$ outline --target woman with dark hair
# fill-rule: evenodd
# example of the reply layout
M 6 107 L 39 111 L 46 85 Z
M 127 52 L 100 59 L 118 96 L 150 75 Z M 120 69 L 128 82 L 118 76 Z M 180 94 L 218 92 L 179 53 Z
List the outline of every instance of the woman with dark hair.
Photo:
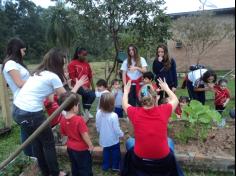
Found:
M 28 135 L 31 135 L 46 119 L 45 115 L 43 111 L 43 102 L 45 98 L 55 92 L 58 96 L 66 92 L 65 88 L 63 86 L 63 82 L 65 81 L 64 72 L 63 68 L 65 60 L 65 54 L 59 49 L 53 48 L 44 56 L 43 60 L 34 73 L 32 77 L 31 75 L 18 94 L 13 103 L 13 116 L 15 121 L 26 131 Z M 48 125 L 34 140 L 32 143 L 34 156 L 37 157 L 38 163 L 41 171 L 44 176 L 52 175 L 53 176 L 62 176 L 67 175 L 63 172 L 60 172 L 59 169 L 56 154 L 54 139 L 51 127 Z M 76 80 L 76 82 L 71 92 L 76 92 L 82 85 L 86 83 L 87 78 L 83 76 L 80 80 Z
M 142 81 L 142 76 L 145 71 L 146 73 L 147 68 L 147 64 L 145 59 L 144 58 L 139 56 L 137 48 L 132 44 L 130 44 L 127 49 L 128 57 L 127 59 L 123 61 L 121 68 L 122 72 L 122 77 L 123 85 L 127 85 L 125 84 L 129 81 L 127 80 L 131 80 L 131 90 L 129 94 L 129 103 L 134 106 L 136 106 L 138 103 L 138 94 L 141 87 Z
M 27 80 L 29 78 L 30 74 L 26 66 L 23 62 L 23 58 L 25 54 L 26 50 L 26 47 L 24 43 L 21 39 L 17 38 L 13 38 L 7 43 L 6 55 L 5 60 L 4 58 L 2 69 L 4 77 L 11 90 L 13 94 L 13 101 L 14 101 L 20 90 Z M 33 156 L 32 145 L 28 145 L 24 150 L 25 155 L 29 156 Z M 22 128 L 21 130 L 21 142 L 24 142 L 28 137 L 27 133 Z
M 174 92 L 175 92 L 178 85 L 178 82 L 176 68 L 176 63 L 174 59 L 169 57 L 168 49 L 166 45 L 164 44 L 159 44 L 156 51 L 156 58 L 153 63 L 153 67 L 152 68 L 155 75 L 157 86 L 159 87 L 157 79 L 159 78 L 167 80 L 166 81 L 166 82 L 171 90 Z M 164 91 L 160 91 L 160 98 L 158 102 L 159 102 L 160 105 L 160 101 L 168 95 L 164 94 Z
M 212 91 L 212 86 L 209 84 L 215 83 L 217 79 L 217 76 L 215 72 L 211 70 L 208 70 L 204 68 L 202 68 L 192 71 L 190 71 L 187 76 L 187 87 L 189 95 L 190 98 L 193 99 L 200 101 L 204 106 L 206 98 L 205 96 L 205 92 L 208 91 Z
M 91 86 L 93 83 L 93 76 L 91 68 L 88 62 L 86 57 L 87 55 L 88 54 L 86 49 L 84 48 L 76 48 L 73 59 L 71 61 L 68 65 L 68 70 L 70 79 L 72 79 L 72 87 L 75 83 L 75 79 L 79 79 L 84 75 L 86 75 L 88 78 L 88 82 L 81 87 L 80 88 L 77 93 L 81 95 L 82 97 L 82 102 L 85 115 L 88 118 L 93 118 L 93 115 L 89 112 L 90 108 L 96 97 L 95 93 L 92 89 L 91 91 Z

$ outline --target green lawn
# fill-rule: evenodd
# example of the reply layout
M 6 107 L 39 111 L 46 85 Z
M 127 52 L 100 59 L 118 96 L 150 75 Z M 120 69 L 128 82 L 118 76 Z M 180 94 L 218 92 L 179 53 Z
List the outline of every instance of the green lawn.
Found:
M 0 162 L 1 162 L 7 158 L 20 144 L 20 130 L 18 126 L 14 124 L 10 133 L 2 136 L 0 136 Z M 235 94 L 235 79 L 231 79 L 230 81 L 229 79 L 229 88 L 231 91 L 232 99 L 223 114 L 224 117 L 228 117 L 228 110 L 235 107 L 235 98 L 234 100 Z M 105 65 L 104 62 L 95 62 L 97 63 L 92 63 L 92 67 L 93 67 L 95 73 L 94 78 L 95 81 L 99 79 L 99 78 L 103 78 Z M 220 173 L 204 172 L 193 172 L 185 170 L 186 175 L 189 176 L 219 176 L 223 175 L 228 176 L 233 175 L 231 174 Z M 111 173 L 103 173 L 98 165 L 94 165 L 94 175 L 97 176 L 115 176 L 115 174 Z M 213 109 L 213 94 L 208 92 L 207 96 L 207 100 L 206 104 L 210 105 Z M 179 89 L 178 88 L 177 93 L 178 96 L 183 95 L 188 95 L 186 89 Z M 92 107 L 92 112 L 95 116 L 97 103 L 95 102 Z M 31 64 L 30 68 L 32 69 L 36 66 Z M 179 79 L 179 84 L 181 84 L 183 79 Z M 67 162 L 67 166 L 68 170 L 69 168 L 68 162 Z M 1 116 L 0 118 L 0 126 L 1 124 Z M 224 74 L 222 71 L 220 74 Z M 0 176 L 2 176 L 1 174 L 0 172 Z

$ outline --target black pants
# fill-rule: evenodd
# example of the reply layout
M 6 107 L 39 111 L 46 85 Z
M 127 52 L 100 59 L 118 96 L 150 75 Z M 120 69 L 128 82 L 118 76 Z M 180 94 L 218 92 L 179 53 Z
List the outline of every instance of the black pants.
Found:
M 222 106 L 224 105 L 215 105 L 215 107 L 216 111 L 217 111 L 221 114 L 222 114 L 225 108 L 225 107 Z
M 187 88 L 190 99 L 193 100 L 191 99 L 197 100 L 203 104 L 204 105 L 206 100 L 205 93 L 205 91 L 198 91 L 200 92 L 194 91 L 194 86 L 193 86 L 191 81 L 188 80 L 187 83 Z M 204 85 L 200 85 L 199 88 L 204 88 Z
M 72 176 L 93 176 L 92 169 L 92 160 L 90 152 L 88 150 L 86 151 L 77 151 L 67 148 L 67 151 L 71 162 L 71 166 Z
M 133 106 L 139 106 L 140 104 L 140 103 L 137 96 L 136 89 L 136 85 L 131 85 L 131 87 L 130 91 L 128 95 L 128 103 Z
M 90 109 L 92 104 L 94 101 L 96 97 L 95 92 L 91 90 L 90 89 L 86 90 L 82 87 L 80 87 L 78 91 L 78 95 L 79 93 L 82 97 L 82 101 L 83 107 L 84 109 L 88 109 L 88 110 Z

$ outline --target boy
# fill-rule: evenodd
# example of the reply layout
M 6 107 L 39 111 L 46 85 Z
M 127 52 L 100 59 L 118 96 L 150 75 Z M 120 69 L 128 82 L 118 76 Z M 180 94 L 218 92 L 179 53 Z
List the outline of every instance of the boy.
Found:
M 96 96 L 98 99 L 97 111 L 99 108 L 100 102 L 100 98 L 103 93 L 109 92 L 108 90 L 108 86 L 107 81 L 103 79 L 99 79 L 96 84 L 96 87 L 95 92 Z

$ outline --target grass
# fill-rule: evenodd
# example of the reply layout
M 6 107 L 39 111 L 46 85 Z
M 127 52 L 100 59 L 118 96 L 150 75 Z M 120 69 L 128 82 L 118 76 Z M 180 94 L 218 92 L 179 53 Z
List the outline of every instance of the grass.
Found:
M 4 161 L 20 144 L 20 131 L 19 127 L 15 124 L 14 124 L 10 133 L 0 136 L 0 162 Z M 99 78 L 104 78 L 105 68 L 105 62 L 92 62 L 91 65 L 93 69 L 94 75 L 94 84 Z M 229 176 L 234 175 L 230 173 L 210 172 L 197 172 L 185 169 L 185 172 L 186 176 Z M 118 175 L 111 172 L 105 173 L 101 170 L 101 166 L 95 164 L 93 168 L 95 176 L 116 176 Z M 231 109 L 235 107 L 235 99 L 232 99 L 228 105 L 224 113 L 223 112 L 223 116 L 228 117 L 228 113 L 229 109 Z M 232 97 L 235 97 L 235 79 L 231 79 L 233 80 L 229 80 L 229 88 L 231 92 Z M 214 95 L 211 93 L 207 93 L 207 99 L 206 104 L 210 105 L 213 109 L 214 108 L 213 104 L 213 100 L 212 100 Z M 178 88 L 177 93 L 178 96 L 183 95 L 188 95 L 187 93 L 187 89 L 179 89 Z M 70 170 L 69 163 L 67 160 L 63 160 L 65 161 L 60 161 L 62 167 L 64 168 L 66 162 L 66 166 L 67 170 Z M 94 115 L 96 111 L 97 102 L 94 102 L 94 103 L 91 110 Z M 35 65 L 28 65 L 29 69 L 32 70 L 35 68 Z M 179 79 L 179 84 L 181 84 L 183 79 Z M 219 72 L 220 75 L 222 75 L 226 72 Z M 2 123 L 1 120 L 2 119 L 0 116 L 0 124 Z M 1 174 L 0 172 L 0 176 L 2 176 Z M 8 174 L 9 176 L 12 174 Z

